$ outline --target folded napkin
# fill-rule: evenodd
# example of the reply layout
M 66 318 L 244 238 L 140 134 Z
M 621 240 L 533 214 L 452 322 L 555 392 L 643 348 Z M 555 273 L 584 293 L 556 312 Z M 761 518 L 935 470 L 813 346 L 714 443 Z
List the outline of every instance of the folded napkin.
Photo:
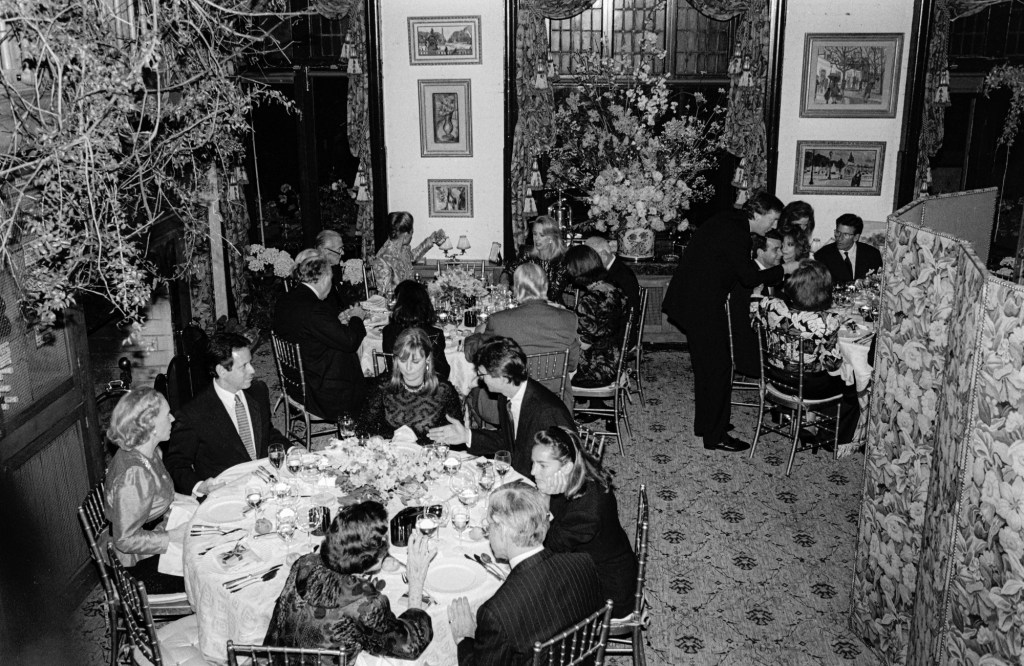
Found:
M 189 522 L 200 504 L 195 499 L 183 495 L 177 495 L 171 505 L 169 517 L 165 527 L 170 530 Z M 183 543 L 170 541 L 166 552 L 160 555 L 158 563 L 158 571 L 168 575 L 183 576 Z
M 403 425 L 394 432 L 392 439 L 392 443 L 410 443 L 414 444 L 418 443 L 418 438 L 414 431 L 410 427 Z

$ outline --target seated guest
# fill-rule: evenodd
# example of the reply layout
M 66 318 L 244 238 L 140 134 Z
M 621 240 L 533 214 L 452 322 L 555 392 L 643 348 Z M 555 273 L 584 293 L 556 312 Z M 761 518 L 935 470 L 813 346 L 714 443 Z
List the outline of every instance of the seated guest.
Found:
M 436 326 L 436 314 L 425 285 L 411 280 L 405 280 L 398 284 L 394 292 L 395 304 L 388 324 L 382 329 L 382 350 L 387 353 L 393 353 L 396 339 L 401 332 L 411 328 L 421 328 L 430 339 L 432 347 L 433 367 L 438 377 L 446 381 L 450 374 L 450 366 L 445 355 L 446 342 L 443 331 Z
M 267 456 L 268 445 L 272 443 L 288 444 L 288 439 L 272 426 L 268 387 L 263 382 L 255 380 L 248 340 L 238 334 L 222 333 L 212 337 L 208 346 L 208 361 L 213 383 L 176 413 L 165 461 L 178 493 L 204 495 L 221 485 L 213 479 L 230 466 Z
M 859 405 L 855 385 L 848 385 L 839 375 L 842 358 L 838 345 L 838 332 L 843 323 L 843 317 L 828 310 L 832 303 L 832 281 L 828 270 L 822 263 L 811 260 L 805 262 L 790 275 L 785 287 L 785 300 L 777 298 L 764 298 L 758 306 L 757 318 L 768 331 L 781 333 L 792 332 L 798 333 L 804 341 L 798 351 L 804 358 L 803 390 L 805 398 L 816 399 L 842 394 L 838 431 L 838 443 L 852 442 L 859 414 Z M 798 380 L 796 372 L 800 358 L 795 353 L 778 367 L 768 368 L 768 379 L 780 382 L 795 388 Z M 834 441 L 835 431 L 818 429 L 817 442 L 828 445 Z
M 582 448 L 577 434 L 563 427 L 553 427 L 536 434 L 532 455 L 532 475 L 540 491 L 550 499 L 549 508 L 552 518 L 543 546 L 553 552 L 579 552 L 589 554 L 596 565 L 602 585 L 602 597 L 614 601 L 613 617 L 621 618 L 630 614 L 634 608 L 638 564 L 629 539 L 621 526 L 610 475 L 592 455 Z
M 800 200 L 791 202 L 784 207 L 778 221 L 778 228 L 781 230 L 793 226 L 800 228 L 809 242 L 813 237 L 815 226 L 814 209 L 806 202 Z
M 842 284 L 864 278 L 869 272 L 881 270 L 882 260 L 880 252 L 873 246 L 859 242 L 863 229 L 863 221 L 859 216 L 852 214 L 845 214 L 836 219 L 835 242 L 827 244 L 816 252 L 814 258 L 827 267 L 835 284 Z
M 501 486 L 493 491 L 488 502 L 488 540 L 495 557 L 509 562 L 512 570 L 497 592 L 473 614 L 465 597 L 455 598 L 448 611 L 452 634 L 458 645 L 458 662 L 460 666 L 477 665 L 515 665 L 531 663 L 534 643 L 546 640 L 598 610 L 605 604 L 598 572 L 592 559 L 584 553 L 555 553 L 543 546 L 549 528 L 546 498 L 536 489 L 520 481 Z
M 150 595 L 185 592 L 183 577 L 163 574 L 157 571 L 158 555 L 167 551 L 170 542 L 182 543 L 186 524 L 170 530 L 165 528 L 170 506 L 175 496 L 173 481 L 164 465 L 158 444 L 169 439 L 174 418 L 167 402 L 159 393 L 150 388 L 136 388 L 123 395 L 113 410 L 107 435 L 118 448 L 109 465 L 105 478 L 104 511 L 110 522 L 110 540 L 120 561 L 135 577 L 144 582 Z
M 600 257 L 607 271 L 606 281 L 620 289 L 624 295 L 629 309 L 640 309 L 640 287 L 637 277 L 630 267 L 624 262 L 619 260 L 610 243 L 606 237 L 595 232 L 586 238 L 585 243 L 596 251 Z
M 527 358 L 520 346 L 511 338 L 497 337 L 482 345 L 475 357 L 476 371 L 487 389 L 498 400 L 499 430 L 467 429 L 461 421 L 448 417 L 449 425 L 432 428 L 428 434 L 431 440 L 453 446 L 465 444 L 473 454 L 491 456 L 498 450 L 511 451 L 513 468 L 525 476 L 531 469 L 531 455 L 535 433 L 553 426 L 560 425 L 576 430 L 571 414 L 559 397 L 528 376 Z
M 564 351 L 568 350 L 568 374 L 576 370 L 580 353 L 580 339 L 577 331 L 578 323 L 577 316 L 567 309 L 547 302 L 548 279 L 542 268 L 538 264 L 526 263 L 516 269 L 513 279 L 514 293 L 519 306 L 492 314 L 482 326 L 483 331 L 466 338 L 465 345 L 466 358 L 471 360 L 481 344 L 492 337 L 500 336 L 513 338 L 527 355 Z M 562 396 L 568 407 L 572 406 L 571 386 L 567 379 Z M 543 383 L 550 390 L 557 393 L 559 389 L 557 379 Z
M 376 379 L 365 402 L 358 425 L 361 432 L 391 439 L 395 430 L 404 425 L 412 429 L 423 443 L 427 442 L 426 433 L 430 428 L 446 424 L 446 415 L 458 420 L 462 418 L 461 399 L 453 386 L 436 375 L 433 368 L 432 341 L 421 328 L 409 328 L 402 332 L 395 343 L 392 372 Z
M 325 300 L 331 289 L 331 267 L 321 253 L 306 256 L 295 265 L 294 277 L 300 283 L 277 301 L 272 322 L 274 333 L 288 342 L 299 344 L 306 385 L 306 409 L 317 417 L 334 421 L 342 414 L 356 414 L 361 409 L 364 392 L 364 379 L 357 351 L 365 336 L 365 328 L 362 319 L 364 313 L 357 305 L 345 313 L 346 323 L 342 322 L 336 309 Z
M 802 261 L 810 257 L 810 243 L 809 239 L 800 227 L 796 226 L 789 227 L 779 227 L 779 232 L 782 237 L 781 258 L 781 263 L 788 263 L 796 261 Z
M 565 269 L 564 260 L 566 248 L 562 239 L 558 222 L 550 216 L 543 215 L 536 218 L 532 225 L 533 247 L 529 249 L 522 248 L 517 259 L 509 269 L 514 276 L 514 270 L 524 263 L 534 263 L 542 267 L 548 279 L 547 299 L 558 304 L 563 303 L 563 295 L 571 280 Z
M 380 293 L 391 295 L 400 282 L 414 279 L 413 264 L 421 259 L 434 245 L 442 242 L 446 237 L 445 231 L 439 229 L 432 233 L 414 249 L 411 246 L 414 218 L 409 212 L 393 212 L 388 215 L 389 238 L 377 253 L 372 266 Z
M 616 380 L 617 363 L 621 342 L 621 334 L 626 324 L 628 312 L 622 291 L 605 280 L 607 272 L 598 254 L 588 245 L 570 247 L 566 254 L 565 265 L 575 287 L 580 291 L 574 308 L 579 320 L 579 333 L 581 341 L 581 351 L 578 369 L 572 380 L 574 386 L 590 388 L 608 385 Z
M 345 280 L 345 268 L 343 263 L 344 251 L 342 236 L 338 232 L 331 230 L 323 230 L 317 235 L 314 248 L 321 252 L 331 266 L 332 278 L 332 285 L 331 290 L 325 300 L 341 312 L 360 302 L 366 294 L 362 284 L 354 284 Z M 296 264 L 300 260 L 297 255 Z
M 749 289 L 738 282 L 729 296 L 729 310 L 733 352 L 733 362 L 736 372 L 747 377 L 761 377 L 760 356 L 757 346 L 757 339 L 751 324 L 750 314 L 757 300 L 774 293 L 776 287 L 763 283 Z M 781 258 L 782 236 L 775 229 L 769 229 L 764 236 L 754 233 L 750 233 L 753 260 L 760 272 L 780 264 Z
M 361 650 L 377 656 L 412 660 L 420 656 L 433 638 L 431 617 L 422 609 L 423 586 L 432 553 L 430 540 L 422 537 L 416 531 L 411 535 L 407 558 L 407 574 L 409 583 L 408 610 L 396 617 L 391 609 L 389 599 L 380 589 L 384 587 L 375 577 L 388 553 L 388 518 L 384 506 L 374 500 L 340 508 L 323 540 L 320 552 L 306 554 L 295 561 L 275 606 L 264 644 L 271 646 L 352 650 L 351 663 Z

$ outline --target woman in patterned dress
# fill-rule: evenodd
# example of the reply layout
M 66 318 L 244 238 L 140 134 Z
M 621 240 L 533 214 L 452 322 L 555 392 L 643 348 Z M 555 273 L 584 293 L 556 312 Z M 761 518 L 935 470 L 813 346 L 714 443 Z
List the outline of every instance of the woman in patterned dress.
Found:
M 606 281 L 607 271 L 598 253 L 586 244 L 569 248 L 565 256 L 565 267 L 579 293 L 575 307 L 579 323 L 579 334 L 581 342 L 581 352 L 576 374 L 572 379 L 572 386 L 590 388 L 608 385 L 614 382 L 622 336 L 628 314 L 624 294 L 619 288 Z
M 432 246 L 443 241 L 446 237 L 445 231 L 438 229 L 413 249 L 411 246 L 414 218 L 409 212 L 391 212 L 388 217 L 389 238 L 377 253 L 372 266 L 376 278 L 379 291 L 384 294 L 390 295 L 401 281 L 414 279 L 413 263 L 417 262 L 429 251 Z
M 507 269 L 507 276 L 510 282 L 517 268 L 524 263 L 535 263 L 543 268 L 548 279 L 547 299 L 557 304 L 563 304 L 563 294 L 570 285 L 572 279 L 566 269 L 565 261 L 566 247 L 561 236 L 558 222 L 550 216 L 544 215 L 536 218 L 532 225 L 533 247 L 529 249 L 521 249 L 519 256 Z

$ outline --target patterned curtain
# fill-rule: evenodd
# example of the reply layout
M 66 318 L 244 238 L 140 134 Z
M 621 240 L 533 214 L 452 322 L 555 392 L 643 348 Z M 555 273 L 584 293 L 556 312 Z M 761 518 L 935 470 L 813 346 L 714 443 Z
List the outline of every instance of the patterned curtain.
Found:
M 544 19 L 559 20 L 570 18 L 593 6 L 595 0 L 526 0 L 522 6 L 530 6 L 535 13 Z
M 358 210 L 356 227 L 362 239 L 362 256 L 364 260 L 375 255 L 375 240 L 374 236 L 372 160 L 370 141 L 368 106 L 368 88 L 365 21 L 365 3 L 358 1 L 353 4 L 349 20 L 348 42 L 352 53 L 349 62 L 349 83 L 347 105 L 348 138 L 350 147 L 358 159 L 364 178 L 367 197 L 365 201 L 357 201 Z
M 349 15 L 355 5 L 363 5 L 362 0 L 313 0 L 312 7 L 316 12 L 329 19 L 342 19 Z
M 237 322 L 247 325 L 251 305 L 249 295 L 250 283 L 246 275 L 245 249 L 249 244 L 250 219 L 244 201 L 228 201 L 222 197 L 221 201 L 222 229 L 227 245 L 225 252 L 225 262 L 228 267 L 233 298 L 235 305 Z M 220 189 L 223 196 L 225 187 Z

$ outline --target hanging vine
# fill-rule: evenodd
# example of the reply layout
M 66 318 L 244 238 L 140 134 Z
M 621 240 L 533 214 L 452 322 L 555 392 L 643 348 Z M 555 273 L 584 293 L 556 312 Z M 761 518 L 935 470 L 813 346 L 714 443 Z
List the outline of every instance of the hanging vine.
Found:
M 1020 125 L 1022 112 L 1024 108 L 1024 66 L 1001 65 L 993 69 L 986 77 L 983 89 L 984 94 L 988 96 L 990 92 L 1005 87 L 1009 89 L 1011 96 L 1009 109 L 1000 136 L 997 141 L 998 145 L 1005 145 L 1008 151 L 1012 148 Z
M 0 80 L 0 255 L 15 279 L 22 294 L 22 311 L 28 319 L 50 324 L 83 293 L 95 293 L 109 300 L 129 321 L 137 321 L 156 281 L 152 265 L 145 259 L 148 231 L 164 215 L 174 215 L 183 223 L 188 251 L 178 277 L 193 271 L 196 255 L 208 241 L 207 202 L 220 193 L 207 191 L 209 168 L 225 169 L 240 163 L 249 114 L 255 105 L 268 102 L 287 103 L 280 95 L 236 75 L 237 62 L 279 47 L 271 33 L 288 16 L 281 0 L 0 0 L 6 27 L 0 45 L 19 56 L 23 69 L 17 80 Z

